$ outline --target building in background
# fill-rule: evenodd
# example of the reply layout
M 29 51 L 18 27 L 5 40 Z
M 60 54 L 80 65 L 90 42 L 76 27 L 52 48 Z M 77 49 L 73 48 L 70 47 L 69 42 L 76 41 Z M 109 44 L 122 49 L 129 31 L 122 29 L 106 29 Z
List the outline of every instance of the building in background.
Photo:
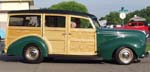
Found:
M 0 0 L 0 30 L 3 30 L 5 32 L 7 21 L 7 13 L 8 11 L 17 10 L 27 10 L 31 9 L 31 8 L 34 4 L 33 0 Z

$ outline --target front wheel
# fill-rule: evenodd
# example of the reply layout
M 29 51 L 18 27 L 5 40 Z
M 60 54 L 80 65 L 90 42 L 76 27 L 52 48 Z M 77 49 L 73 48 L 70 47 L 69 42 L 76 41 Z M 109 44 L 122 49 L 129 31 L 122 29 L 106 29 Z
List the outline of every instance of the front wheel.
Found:
M 129 64 L 133 61 L 134 57 L 134 53 L 133 52 L 130 48 L 124 47 L 123 47 L 119 49 L 115 52 L 114 58 L 115 56 L 115 60 L 118 64 L 122 64 L 125 65 Z
M 32 45 L 29 45 L 24 48 L 23 57 L 25 62 L 30 63 L 40 63 L 43 59 L 41 52 L 41 51 L 37 46 L 30 44 Z

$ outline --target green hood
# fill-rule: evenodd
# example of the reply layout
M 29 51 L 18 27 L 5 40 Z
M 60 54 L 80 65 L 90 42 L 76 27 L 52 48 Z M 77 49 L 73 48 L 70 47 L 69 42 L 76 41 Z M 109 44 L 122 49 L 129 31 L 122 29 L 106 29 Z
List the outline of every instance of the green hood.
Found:
M 145 48 L 146 36 L 143 32 L 132 30 L 122 30 L 106 29 L 97 29 L 97 45 L 98 51 L 100 56 L 105 57 L 107 59 L 111 59 L 113 54 L 115 51 L 116 50 L 119 48 L 124 46 L 132 49 L 138 57 L 142 56 L 143 52 L 144 54 Z

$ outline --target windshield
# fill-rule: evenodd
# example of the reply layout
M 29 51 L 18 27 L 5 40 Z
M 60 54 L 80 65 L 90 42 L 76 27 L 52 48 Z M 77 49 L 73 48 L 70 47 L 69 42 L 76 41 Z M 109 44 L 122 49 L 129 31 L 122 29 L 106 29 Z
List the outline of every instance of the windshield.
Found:
M 93 21 L 94 25 L 98 28 L 100 28 L 100 25 L 98 21 L 96 20 L 98 19 L 93 19 Z

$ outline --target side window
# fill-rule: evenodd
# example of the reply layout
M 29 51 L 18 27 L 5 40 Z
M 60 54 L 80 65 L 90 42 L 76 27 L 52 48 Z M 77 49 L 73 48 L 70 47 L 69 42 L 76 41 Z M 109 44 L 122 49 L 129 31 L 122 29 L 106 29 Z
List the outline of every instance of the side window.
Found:
M 81 18 L 71 17 L 71 28 L 92 28 L 92 25 L 88 19 Z
M 46 16 L 45 19 L 45 25 L 48 27 L 65 27 L 65 23 L 66 19 L 64 16 Z
M 139 23 L 139 26 L 144 26 L 144 24 L 143 23 Z
M 9 25 L 10 26 L 20 26 L 33 27 L 40 27 L 40 26 L 41 20 L 40 22 L 41 17 L 39 16 L 33 15 L 35 16 L 25 15 L 17 15 L 15 16 L 10 16 Z
M 136 23 L 129 23 L 128 26 L 136 26 Z

